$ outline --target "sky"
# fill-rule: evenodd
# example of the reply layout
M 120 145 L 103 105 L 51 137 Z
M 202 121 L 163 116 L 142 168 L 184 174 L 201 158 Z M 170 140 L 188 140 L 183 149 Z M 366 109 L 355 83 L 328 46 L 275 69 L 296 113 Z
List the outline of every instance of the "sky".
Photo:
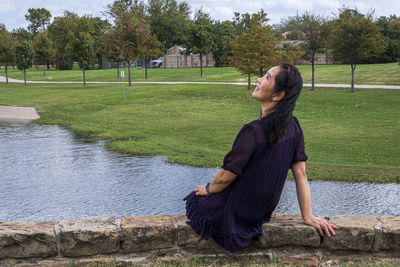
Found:
M 269 24 L 277 24 L 283 19 L 298 14 L 300 15 L 307 11 L 316 15 L 323 15 L 326 17 L 337 15 L 339 8 L 344 6 L 352 8 L 356 7 L 363 14 L 375 9 L 374 17 L 394 15 L 400 16 L 400 0 L 386 0 L 382 1 L 374 0 L 345 1 L 333 0 L 286 0 L 282 1 L 274 0 L 192 0 L 186 0 L 191 7 L 192 12 L 201 8 L 206 12 L 210 14 L 213 19 L 218 20 L 230 20 L 234 17 L 234 12 L 245 13 L 252 13 L 260 11 L 261 7 L 268 14 Z M 114 0 L 98 0 L 94 1 L 80 0 L 0 0 L 0 23 L 3 23 L 9 31 L 15 28 L 22 27 L 26 28 L 29 25 L 24 16 L 27 12 L 27 8 L 45 8 L 49 10 L 53 17 L 61 16 L 65 10 L 71 11 L 79 15 L 90 14 L 104 18 L 106 18 L 103 12 L 108 4 L 112 3 Z M 176 1 L 181 2 L 181 0 Z

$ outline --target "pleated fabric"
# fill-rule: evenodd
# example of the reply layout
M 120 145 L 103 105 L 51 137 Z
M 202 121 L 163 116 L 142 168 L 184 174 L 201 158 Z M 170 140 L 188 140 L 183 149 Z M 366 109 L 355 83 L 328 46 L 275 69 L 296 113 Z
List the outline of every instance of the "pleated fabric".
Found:
M 256 120 L 243 126 L 236 138 L 230 151 L 224 158 L 222 168 L 236 174 L 237 178 L 225 189 L 218 193 L 207 196 L 196 196 L 194 191 L 184 198 L 186 202 L 186 214 L 188 218 L 187 222 L 203 239 L 213 238 L 215 242 L 230 251 L 237 252 L 249 245 L 251 239 L 257 240 L 262 234 L 262 225 L 270 220 L 272 213 L 276 207 L 282 192 L 288 171 L 293 163 L 307 160 L 304 147 L 304 138 L 301 128 L 297 119 L 294 117 L 281 141 L 272 148 L 266 144 L 264 131 L 260 120 Z

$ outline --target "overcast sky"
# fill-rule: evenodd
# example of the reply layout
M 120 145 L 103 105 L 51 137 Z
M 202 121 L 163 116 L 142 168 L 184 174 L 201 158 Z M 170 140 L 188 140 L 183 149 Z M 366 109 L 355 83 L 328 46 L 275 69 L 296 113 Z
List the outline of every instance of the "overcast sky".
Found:
M 357 7 L 360 12 L 365 13 L 371 10 L 375 10 L 375 17 L 386 16 L 393 14 L 400 16 L 400 0 L 386 0 L 382 1 L 374 0 L 347 1 L 331 0 L 286 0 L 282 1 L 274 0 L 265 0 L 261 1 L 255 0 L 187 0 L 191 7 L 192 11 L 202 8 L 211 15 L 212 18 L 218 20 L 231 20 L 233 16 L 233 12 L 245 13 L 247 12 L 251 13 L 259 11 L 262 8 L 268 15 L 271 24 L 279 23 L 281 19 L 296 15 L 298 11 L 300 15 L 306 11 L 319 15 L 330 16 L 337 13 L 339 8 L 344 5 L 351 8 Z M 64 10 L 71 11 L 80 15 L 89 14 L 105 18 L 102 13 L 106 5 L 113 2 L 113 0 L 98 0 L 94 1 L 80 0 L 0 0 L 0 23 L 4 23 L 8 30 L 20 27 L 27 27 L 27 23 L 24 16 L 27 12 L 27 8 L 40 8 L 44 7 L 50 11 L 53 17 L 62 15 Z

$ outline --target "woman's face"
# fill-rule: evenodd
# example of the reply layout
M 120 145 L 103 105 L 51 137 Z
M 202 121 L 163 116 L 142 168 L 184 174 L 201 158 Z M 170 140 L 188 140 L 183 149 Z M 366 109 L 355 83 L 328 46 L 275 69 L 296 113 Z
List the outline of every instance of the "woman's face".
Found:
M 280 69 L 280 67 L 279 66 L 275 66 L 270 69 L 265 75 L 257 80 L 257 85 L 252 94 L 252 98 L 256 99 L 261 102 L 271 102 L 273 101 L 273 97 L 277 95 L 277 93 L 275 93 L 275 76 L 279 73 Z

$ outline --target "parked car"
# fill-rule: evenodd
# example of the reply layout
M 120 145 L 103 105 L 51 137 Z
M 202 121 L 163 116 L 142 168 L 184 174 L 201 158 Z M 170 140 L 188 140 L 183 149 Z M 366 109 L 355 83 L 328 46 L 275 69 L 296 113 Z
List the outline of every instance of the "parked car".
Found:
M 153 60 L 150 61 L 150 68 L 159 68 L 163 66 L 163 60 L 161 56 L 160 58 Z

